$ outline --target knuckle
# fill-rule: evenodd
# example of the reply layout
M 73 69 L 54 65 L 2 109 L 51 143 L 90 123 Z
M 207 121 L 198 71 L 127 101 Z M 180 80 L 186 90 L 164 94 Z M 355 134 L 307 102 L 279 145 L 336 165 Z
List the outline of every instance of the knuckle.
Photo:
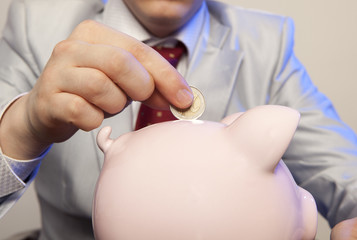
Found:
M 107 112 L 111 114 L 115 114 L 120 112 L 126 107 L 128 99 L 123 97 L 121 98 L 119 98 L 117 102 L 114 103 L 111 107 L 112 108 L 109 108 Z
M 135 100 L 139 101 L 143 101 L 146 100 L 151 97 L 155 89 L 155 85 L 151 76 L 148 73 L 144 75 L 143 76 L 141 80 L 143 82 L 141 83 L 142 87 L 137 91 L 137 95 L 135 96 Z
M 127 99 L 127 95 L 126 95 L 120 91 L 112 93 L 109 95 L 104 103 L 102 103 L 102 109 L 106 112 L 110 114 L 115 114 L 120 112 L 126 107 Z
M 78 24 L 71 35 L 72 37 L 75 36 L 80 36 L 84 34 L 89 34 L 93 29 L 97 27 L 98 23 L 96 21 L 89 19 L 87 19 Z
M 87 124 L 82 124 L 84 125 L 80 128 L 85 131 L 90 131 L 96 128 L 100 127 L 101 124 L 104 119 L 104 113 L 100 114 L 99 112 L 98 114 L 94 114 L 94 116 L 92 116 L 91 121 L 86 123 Z
M 91 94 L 89 95 L 95 96 L 100 95 L 98 94 L 102 93 L 102 89 L 106 89 L 110 83 L 107 78 L 104 74 L 98 71 L 94 71 L 91 73 L 90 80 L 89 78 L 86 82 L 86 91 Z
M 80 23 L 79 24 L 76 29 L 83 30 L 87 30 L 88 28 L 92 28 L 96 26 L 97 26 L 98 23 L 95 21 L 91 19 L 87 19 L 85 20 Z
M 77 43 L 75 41 L 67 40 L 63 40 L 55 45 L 54 50 L 53 48 L 52 56 L 60 56 L 64 54 L 66 54 L 73 53 L 77 47 Z
M 113 52 L 113 53 L 110 57 L 108 65 L 110 71 L 116 74 L 122 74 L 130 70 L 133 70 L 130 66 L 134 58 L 132 54 L 131 53 L 124 50 L 119 50 L 118 48 L 118 50 Z
M 92 130 L 100 126 L 104 118 L 104 112 L 99 109 L 95 107 L 90 105 L 86 100 L 80 97 L 75 97 L 71 102 L 70 106 L 68 108 L 69 114 L 68 123 L 74 125 L 83 130 L 88 131 Z
M 145 100 L 150 97 L 153 91 L 154 91 L 155 85 L 152 77 L 142 64 L 138 61 L 132 53 L 124 50 L 115 52 L 111 57 L 110 62 L 107 66 L 114 77 L 112 79 L 125 93 L 134 99 L 140 101 Z
M 136 42 L 132 44 L 130 48 L 130 52 L 134 53 L 133 54 L 133 55 L 138 56 L 142 56 L 144 57 L 149 50 L 148 51 L 149 47 L 148 46 L 140 42 Z
M 69 116 L 70 122 L 74 122 L 82 116 L 84 111 L 87 107 L 86 105 L 88 104 L 84 99 L 78 96 L 76 97 L 74 97 L 68 106 Z

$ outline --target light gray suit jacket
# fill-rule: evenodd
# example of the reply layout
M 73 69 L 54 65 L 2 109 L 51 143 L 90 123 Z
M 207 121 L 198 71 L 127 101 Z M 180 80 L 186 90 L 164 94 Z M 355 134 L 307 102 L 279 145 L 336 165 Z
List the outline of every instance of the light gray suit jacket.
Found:
M 285 162 L 290 169 L 297 183 L 312 193 L 316 200 L 320 211 L 333 225 L 342 219 L 357 215 L 356 203 L 357 199 L 357 145 L 356 136 L 338 117 L 330 102 L 312 83 L 304 68 L 293 54 L 293 22 L 288 18 L 235 7 L 216 2 L 208 2 L 209 20 L 206 25 L 209 29 L 207 34 L 202 35 L 191 60 L 185 77 L 190 84 L 196 86 L 204 93 L 207 103 L 207 108 L 202 118 L 208 120 L 218 121 L 227 115 L 265 104 L 276 104 L 288 106 L 297 109 L 301 114 L 301 121 L 294 138 L 284 157 Z M 56 43 L 66 38 L 77 24 L 85 19 L 93 18 L 103 10 L 103 5 L 97 0 L 16 0 L 11 8 L 8 25 L 4 32 L 4 39 L 0 44 L 0 104 L 23 92 L 30 90 L 35 83 L 46 63 Z M 54 145 L 43 162 L 36 180 L 36 188 L 38 192 L 42 210 L 43 238 L 52 239 L 91 239 L 91 206 L 95 184 L 101 168 L 103 157 L 95 142 L 96 130 L 89 132 L 80 131 L 66 142 Z M 129 107 L 114 118 L 106 119 L 103 125 L 112 125 L 114 138 L 132 130 L 132 112 Z

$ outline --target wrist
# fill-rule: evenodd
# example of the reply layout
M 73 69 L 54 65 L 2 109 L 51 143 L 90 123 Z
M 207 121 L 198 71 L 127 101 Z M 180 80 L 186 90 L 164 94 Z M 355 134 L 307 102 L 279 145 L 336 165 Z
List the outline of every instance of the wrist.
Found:
M 21 160 L 30 159 L 36 158 L 42 154 L 50 145 L 50 143 L 44 143 L 38 140 L 31 131 L 28 126 L 26 115 L 26 106 L 25 102 L 28 95 L 22 94 L 9 103 L 2 111 L 2 113 L 0 116 L 0 145 L 4 154 L 10 157 Z

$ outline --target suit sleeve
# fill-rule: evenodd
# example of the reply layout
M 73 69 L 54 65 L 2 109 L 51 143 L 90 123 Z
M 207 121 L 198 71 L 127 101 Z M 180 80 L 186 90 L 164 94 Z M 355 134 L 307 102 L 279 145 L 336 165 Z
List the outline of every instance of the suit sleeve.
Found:
M 290 19 L 286 19 L 282 32 L 280 53 L 273 82 L 271 88 L 271 98 L 268 104 L 277 104 L 289 106 L 298 110 L 301 114 L 300 123 L 293 139 L 286 153 L 283 158 L 298 184 L 310 192 L 314 196 L 320 213 L 327 218 L 332 227 L 342 220 L 357 216 L 357 138 L 352 129 L 342 122 L 329 99 L 317 89 L 310 79 L 305 69 L 295 56 L 293 52 L 294 26 Z
M 25 8 L 22 0 L 14 0 L 10 7 L 6 26 L 3 32 L 3 36 L 0 42 L 0 90 L 0 118 L 9 104 L 18 96 L 30 90 L 38 77 L 38 72 L 37 66 L 33 58 L 29 47 L 27 41 L 26 33 Z M 33 179 L 37 172 L 40 160 L 31 161 L 24 163 L 13 161 L 0 152 L 0 217 L 4 215 L 22 194 Z M 6 142 L 6 138 L 0 140 Z

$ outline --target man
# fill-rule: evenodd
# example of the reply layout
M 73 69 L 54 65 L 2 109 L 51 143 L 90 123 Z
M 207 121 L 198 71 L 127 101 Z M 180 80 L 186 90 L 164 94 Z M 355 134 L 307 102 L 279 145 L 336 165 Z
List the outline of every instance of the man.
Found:
M 2 164 L 5 168 L 1 183 L 2 191 L 1 206 L 5 211 L 21 193 L 25 185 L 33 179 L 42 161 L 40 170 L 36 178 L 43 223 L 42 239 L 91 239 L 91 203 L 95 183 L 101 167 L 102 156 L 96 146 L 94 138 L 100 125 L 112 125 L 115 136 L 133 130 L 138 110 L 138 100 L 154 108 L 167 109 L 169 103 L 181 108 L 188 107 L 192 102 L 192 94 L 188 84 L 198 87 L 205 95 L 208 106 L 202 118 L 217 121 L 229 114 L 264 104 L 278 104 L 292 107 L 301 112 L 301 123 L 284 159 L 299 184 L 314 195 L 319 209 L 332 225 L 342 222 L 333 232 L 333 239 L 343 239 L 344 234 L 350 233 L 356 237 L 356 220 L 342 221 L 357 216 L 356 198 L 357 144 L 355 134 L 339 120 L 329 100 L 314 87 L 302 66 L 293 54 L 293 27 L 290 19 L 246 10 L 215 2 L 199 0 L 166 1 L 158 0 L 110 0 L 105 7 L 98 0 L 15 0 L 9 14 L 9 23 L 4 32 L 4 39 L 0 45 L 0 65 L 2 117 L 0 127 L 0 143 L 2 150 Z M 179 73 L 149 46 L 174 46 L 178 41 L 184 44 L 187 51 L 177 67 Z M 10 184 L 12 188 L 5 186 L 3 179 Z

